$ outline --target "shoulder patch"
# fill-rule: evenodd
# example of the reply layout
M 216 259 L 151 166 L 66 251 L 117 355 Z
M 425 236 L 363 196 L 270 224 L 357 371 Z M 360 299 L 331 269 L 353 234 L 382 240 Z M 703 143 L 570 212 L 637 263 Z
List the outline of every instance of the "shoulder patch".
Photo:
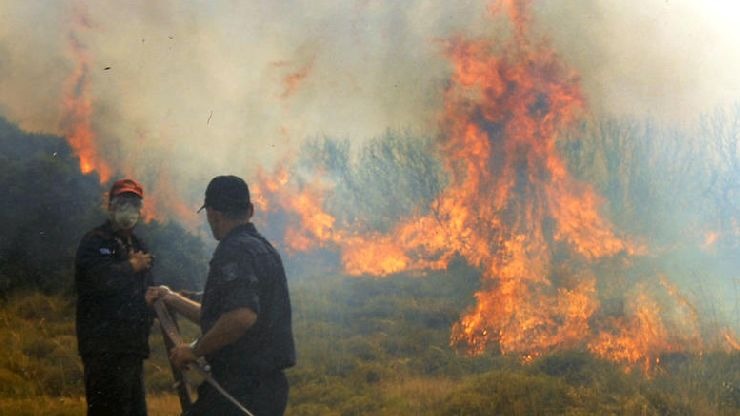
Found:
M 114 254 L 112 253 L 114 252 L 110 249 L 106 247 L 103 247 L 99 249 L 99 253 L 105 256 Z
M 238 276 L 238 271 L 239 267 L 237 262 L 230 262 L 221 267 L 221 271 L 223 280 L 227 282 L 236 279 Z

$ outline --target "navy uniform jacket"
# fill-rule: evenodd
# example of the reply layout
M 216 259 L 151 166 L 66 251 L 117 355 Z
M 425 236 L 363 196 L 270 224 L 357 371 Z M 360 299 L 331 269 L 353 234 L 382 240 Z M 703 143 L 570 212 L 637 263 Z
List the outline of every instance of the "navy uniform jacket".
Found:
M 109 353 L 137 355 L 146 358 L 149 353 L 148 340 L 149 330 L 152 323 L 152 314 L 145 301 L 144 295 L 148 286 L 152 285 L 151 273 L 147 271 L 135 273 L 128 260 L 128 250 L 147 252 L 146 248 L 136 236 L 132 234 L 130 244 L 126 239 L 116 235 L 109 221 L 87 233 L 82 239 L 77 252 L 75 266 L 75 287 L 77 294 L 76 327 L 79 352 L 82 358 Z
M 246 307 L 254 311 L 258 317 L 256 322 L 241 338 L 206 357 L 218 379 L 237 381 L 245 376 L 255 376 L 280 370 L 293 366 L 296 360 L 291 322 L 291 308 L 286 278 L 281 259 L 278 253 L 266 239 L 259 234 L 252 223 L 238 226 L 220 241 L 210 262 L 209 273 L 202 299 L 201 318 L 200 324 L 202 333 L 208 332 L 221 315 L 238 308 Z

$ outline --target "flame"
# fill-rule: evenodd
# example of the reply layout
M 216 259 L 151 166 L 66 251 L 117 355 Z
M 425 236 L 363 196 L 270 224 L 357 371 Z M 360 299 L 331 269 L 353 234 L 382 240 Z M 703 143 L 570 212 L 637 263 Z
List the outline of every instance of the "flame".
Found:
M 702 247 L 706 250 L 712 248 L 719 239 L 720 237 L 720 233 L 716 231 L 710 231 L 705 233 L 703 246 Z
M 722 332 L 722 336 L 730 347 L 735 351 L 740 351 L 740 342 L 734 334 L 729 330 L 726 330 Z
M 289 73 L 282 78 L 282 84 L 283 90 L 279 98 L 285 99 L 295 94 L 314 69 L 315 57 L 294 71 Z M 289 65 L 289 63 L 284 61 L 273 62 L 273 67 L 281 67 Z
M 92 88 L 91 73 L 93 58 L 86 46 L 80 41 L 79 35 L 90 29 L 92 25 L 80 5 L 76 5 L 73 16 L 73 25 L 68 37 L 69 53 L 75 65 L 73 71 L 64 83 L 60 127 L 69 144 L 79 159 L 81 172 L 85 174 L 96 172 L 102 185 L 112 179 L 113 169 L 100 150 L 93 124 Z M 168 173 L 164 172 L 159 174 L 152 186 L 145 186 L 145 195 L 142 216 L 147 223 L 155 219 L 162 221 L 174 217 L 191 229 L 196 229 L 200 221 L 195 214 L 195 209 L 187 204 L 173 189 Z M 120 172 L 135 172 L 130 166 L 123 166 L 119 163 Z M 105 198 L 107 207 L 107 192 Z
M 429 214 L 407 218 L 387 233 L 369 232 L 359 226 L 341 226 L 325 207 L 332 185 L 294 180 L 284 164 L 273 181 L 262 172 L 257 181 L 265 209 L 282 211 L 288 216 L 285 239 L 291 250 L 303 251 L 321 247 L 338 248 L 346 274 L 384 276 L 404 271 L 445 269 L 456 255 L 482 270 L 481 288 L 476 294 L 476 304 L 453 326 L 450 342 L 476 355 L 495 348 L 506 354 L 518 354 L 525 362 L 556 349 L 584 347 L 596 355 L 648 370 L 665 354 L 689 348 L 699 351 L 703 348 L 698 328 L 698 314 L 688 300 L 664 277 L 656 289 L 640 286 L 627 304 L 627 313 L 609 317 L 602 311 L 594 265 L 609 258 L 623 259 L 648 253 L 645 246 L 617 234 L 601 212 L 604 201 L 590 185 L 573 178 L 557 148 L 557 141 L 587 115 L 577 74 L 565 65 L 545 41 L 533 41 L 527 29 L 530 22 L 529 3 L 507 0 L 493 3 L 489 10 L 495 16 L 508 18 L 513 35 L 501 40 L 455 38 L 445 43 L 445 51 L 453 70 L 439 121 L 443 137 L 438 146 L 450 182 L 429 207 Z
M 659 358 L 659 354 L 673 350 L 674 346 L 667 342 L 668 334 L 661 317 L 659 304 L 649 295 L 645 292 L 640 292 L 631 302 L 634 309 L 633 315 L 628 319 L 618 319 L 614 318 L 607 320 L 601 324 L 605 327 L 588 346 L 589 350 L 596 355 L 606 358 L 628 363 L 632 366 L 641 363 L 643 370 L 648 371 L 654 362 Z
M 197 207 L 192 206 L 182 199 L 173 186 L 170 176 L 167 172 L 161 172 L 152 187 L 145 189 L 145 196 L 143 201 L 142 216 L 145 222 L 150 222 L 153 220 L 165 221 L 170 218 L 175 218 L 190 229 L 195 231 L 201 222 L 201 220 L 197 215 Z
M 298 216 L 290 220 L 287 229 L 285 239 L 289 250 L 293 252 L 300 251 L 305 251 L 315 246 L 316 241 L 334 241 L 333 231 L 332 231 L 335 220 L 333 216 L 325 212 L 322 207 L 323 193 L 321 184 L 310 184 L 297 191 L 285 191 L 289 183 L 290 175 L 284 166 L 278 170 L 277 174 L 272 176 L 260 169 L 257 174 L 258 180 L 252 187 L 251 191 L 255 206 L 261 211 L 267 211 L 277 206 L 286 211 L 294 213 Z
M 75 65 L 73 71 L 66 80 L 64 84 L 60 124 L 60 129 L 80 161 L 80 169 L 82 173 L 87 174 L 94 171 L 98 173 L 101 183 L 105 183 L 111 178 L 112 170 L 101 154 L 96 142 L 96 136 L 92 124 L 93 112 L 91 94 L 91 76 L 92 58 L 84 44 L 78 39 L 78 33 L 90 29 L 90 24 L 84 13 L 78 11 L 75 15 L 73 28 L 68 36 L 69 53 Z
M 666 302 L 659 302 L 654 294 L 657 290 L 649 290 L 643 285 L 639 286 L 636 296 L 632 297 L 628 308 L 632 310 L 631 316 L 620 319 L 611 319 L 602 323 L 602 331 L 587 345 L 590 351 L 599 356 L 625 362 L 631 367 L 638 366 L 647 372 L 660 361 L 660 355 L 675 352 L 690 352 L 701 353 L 704 348 L 699 329 L 699 313 L 690 301 L 664 276 L 660 276 L 659 281 L 667 296 L 672 299 L 674 304 L 671 310 L 674 315 L 671 320 L 666 309 Z

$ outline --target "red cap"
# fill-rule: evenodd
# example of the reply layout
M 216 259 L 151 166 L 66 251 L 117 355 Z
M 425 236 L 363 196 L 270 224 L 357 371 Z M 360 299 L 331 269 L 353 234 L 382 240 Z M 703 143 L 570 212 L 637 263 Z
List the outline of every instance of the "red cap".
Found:
M 117 180 L 112 186 L 109 193 L 109 200 L 119 195 L 126 193 L 131 193 L 139 197 L 139 198 L 143 198 L 143 189 L 141 185 L 136 180 L 126 178 Z

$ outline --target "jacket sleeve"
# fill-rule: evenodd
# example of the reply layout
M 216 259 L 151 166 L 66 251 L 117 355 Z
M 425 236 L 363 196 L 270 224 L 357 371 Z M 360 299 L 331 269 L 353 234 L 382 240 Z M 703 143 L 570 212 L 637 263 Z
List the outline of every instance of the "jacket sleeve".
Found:
M 255 314 L 260 315 L 259 280 L 254 268 L 255 262 L 254 255 L 244 255 L 241 246 L 235 244 L 231 245 L 227 243 L 221 251 L 213 259 L 211 267 L 214 272 L 212 276 L 215 291 L 220 292 L 220 310 L 224 313 L 240 308 L 250 308 Z
M 152 272 L 152 268 L 148 268 L 144 273 L 145 287 L 155 286 L 154 280 L 154 276 Z M 140 250 L 146 253 L 151 253 L 146 245 L 142 241 L 137 239 L 139 246 L 139 250 Z M 153 267 L 153 262 L 152 265 Z
M 131 265 L 127 259 L 119 259 L 105 247 L 103 238 L 96 235 L 92 235 L 84 237 L 76 254 L 76 265 L 81 275 L 82 281 L 78 282 L 78 290 L 108 293 L 121 291 L 133 287 L 141 277 L 136 275 Z

